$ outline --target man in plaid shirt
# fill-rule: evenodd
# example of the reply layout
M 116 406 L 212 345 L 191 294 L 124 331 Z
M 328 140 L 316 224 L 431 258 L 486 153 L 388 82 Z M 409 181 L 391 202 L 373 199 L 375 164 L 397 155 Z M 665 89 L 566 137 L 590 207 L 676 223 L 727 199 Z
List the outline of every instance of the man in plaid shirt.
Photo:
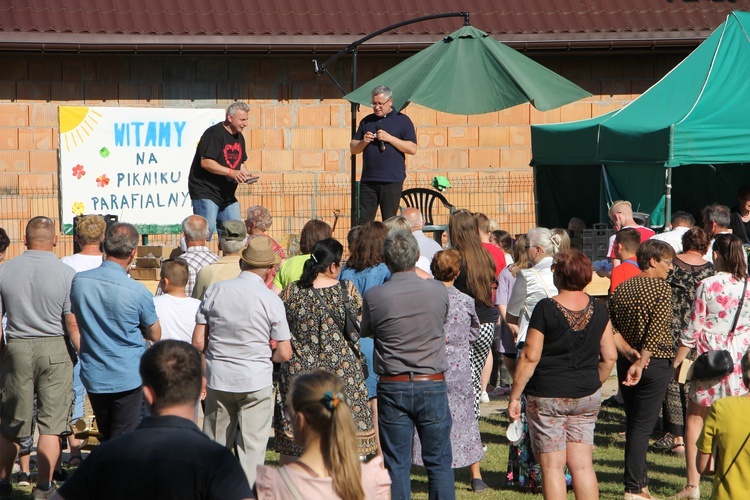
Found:
M 189 276 L 185 291 L 187 296 L 192 296 L 192 292 L 195 285 L 197 275 L 201 268 L 207 265 L 215 263 L 219 258 L 216 254 L 212 253 L 206 244 L 209 235 L 208 222 L 204 217 L 197 215 L 191 215 L 184 219 L 182 223 L 182 229 L 187 248 L 186 252 L 178 257 L 188 262 Z M 154 295 L 161 295 L 163 292 L 160 286 Z

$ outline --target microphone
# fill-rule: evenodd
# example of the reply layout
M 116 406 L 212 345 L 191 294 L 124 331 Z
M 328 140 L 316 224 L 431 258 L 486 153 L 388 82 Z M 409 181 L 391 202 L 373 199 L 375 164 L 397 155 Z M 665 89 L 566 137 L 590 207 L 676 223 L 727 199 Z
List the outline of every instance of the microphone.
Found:
M 385 152 L 386 149 L 385 142 L 381 140 L 378 141 L 378 146 L 381 153 L 384 152 Z M 376 132 L 382 130 L 382 128 L 380 124 L 378 123 L 376 126 Z

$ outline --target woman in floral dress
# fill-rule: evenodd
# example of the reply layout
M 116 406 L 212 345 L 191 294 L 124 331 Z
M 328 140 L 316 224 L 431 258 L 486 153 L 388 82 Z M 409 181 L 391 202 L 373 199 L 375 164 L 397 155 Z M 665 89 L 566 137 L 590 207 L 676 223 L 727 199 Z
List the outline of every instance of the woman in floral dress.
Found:
M 703 259 L 710 247 L 710 240 L 702 228 L 695 226 L 682 235 L 682 252 L 673 258 L 673 270 L 667 275 L 667 282 L 672 290 L 672 303 L 674 314 L 672 321 L 672 332 L 676 349 L 680 346 L 680 337 L 690 321 L 690 311 L 698 284 L 703 280 L 715 274 L 714 264 Z M 687 401 L 686 396 L 689 384 L 679 383 L 673 379 L 669 383 L 665 400 L 662 408 L 665 436 L 654 442 L 654 447 L 663 449 L 668 452 L 683 455 L 685 451 L 684 443 L 685 419 L 687 412 Z
M 674 498 L 700 498 L 699 485 L 700 475 L 696 467 L 697 440 L 709 409 L 717 399 L 729 396 L 739 396 L 748 392 L 742 381 L 741 359 L 750 346 L 750 304 L 747 299 L 750 295 L 750 289 L 745 290 L 745 299 L 742 305 L 735 330 L 731 332 L 747 276 L 746 256 L 740 239 L 730 234 L 718 234 L 713 245 L 713 260 L 717 274 L 702 281 L 697 288 L 689 322 L 681 337 L 681 345 L 678 350 L 673 364 L 676 368 L 692 349 L 696 348 L 696 356 L 712 350 L 729 350 L 734 362 L 734 371 L 728 375 L 719 379 L 702 381 L 695 379 L 691 380 L 685 436 L 687 475 L 687 485 Z
M 474 300 L 454 287 L 453 282 L 458 275 L 461 267 L 461 255 L 455 248 L 435 253 L 430 267 L 434 277 L 445 284 L 448 289 L 449 299 L 449 309 L 444 329 L 446 336 L 446 356 L 449 367 L 445 374 L 445 378 L 448 388 L 448 401 L 453 423 L 450 436 L 452 451 L 452 468 L 466 467 L 478 462 L 484 457 L 484 453 L 477 421 L 474 412 L 474 397 L 470 358 L 470 344 L 478 339 L 480 324 L 475 311 Z M 414 433 L 412 463 L 423 466 L 421 445 L 418 435 Z
M 354 419 L 359 443 L 359 454 L 364 456 L 376 452 L 375 435 L 362 366 L 358 338 L 352 343 L 348 342 L 337 325 L 346 323 L 343 301 L 343 291 L 345 286 L 350 299 L 349 306 L 352 314 L 359 315 L 362 299 L 356 288 L 346 281 L 339 283 L 338 279 L 344 247 L 332 237 L 315 243 L 310 258 L 305 264 L 301 279 L 287 287 L 281 297 L 285 305 L 292 338 L 293 355 L 289 361 L 281 365 L 274 412 L 275 450 L 281 454 L 280 461 L 282 465 L 290 462 L 301 455 L 302 449 L 295 443 L 291 424 L 284 419 L 284 408 L 291 383 L 296 375 L 323 369 L 336 373 L 344 382 L 345 394 Z

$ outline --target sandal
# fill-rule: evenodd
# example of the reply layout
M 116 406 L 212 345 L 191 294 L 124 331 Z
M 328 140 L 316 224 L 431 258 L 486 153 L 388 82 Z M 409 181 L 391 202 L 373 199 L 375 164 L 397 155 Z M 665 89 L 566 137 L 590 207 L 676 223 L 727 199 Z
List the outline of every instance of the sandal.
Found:
M 696 500 L 700 499 L 700 489 L 698 485 L 687 484 L 682 490 L 672 497 L 671 496 L 670 500 L 675 499 L 679 500 L 680 499 Z
M 74 468 L 79 467 L 83 460 L 82 456 L 80 455 L 74 455 L 69 458 L 69 459 L 67 463 L 68 467 Z
M 670 433 L 666 433 L 663 437 L 659 439 L 654 441 L 653 446 L 658 449 L 669 450 L 673 449 L 675 445 L 674 440 L 674 436 Z

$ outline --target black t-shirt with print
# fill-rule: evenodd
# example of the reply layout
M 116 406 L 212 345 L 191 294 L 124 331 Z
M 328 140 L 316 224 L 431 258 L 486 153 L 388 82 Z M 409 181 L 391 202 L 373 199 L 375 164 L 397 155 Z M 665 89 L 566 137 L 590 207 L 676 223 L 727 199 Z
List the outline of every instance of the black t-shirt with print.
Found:
M 200 166 L 201 158 L 209 158 L 215 160 L 221 165 L 234 170 L 239 168 L 247 159 L 244 136 L 240 133 L 230 134 L 221 122 L 209 127 L 203 134 L 198 144 L 189 175 L 188 188 L 192 200 L 207 199 L 223 207 L 236 202 L 235 194 L 237 183 L 225 175 L 214 174 Z

